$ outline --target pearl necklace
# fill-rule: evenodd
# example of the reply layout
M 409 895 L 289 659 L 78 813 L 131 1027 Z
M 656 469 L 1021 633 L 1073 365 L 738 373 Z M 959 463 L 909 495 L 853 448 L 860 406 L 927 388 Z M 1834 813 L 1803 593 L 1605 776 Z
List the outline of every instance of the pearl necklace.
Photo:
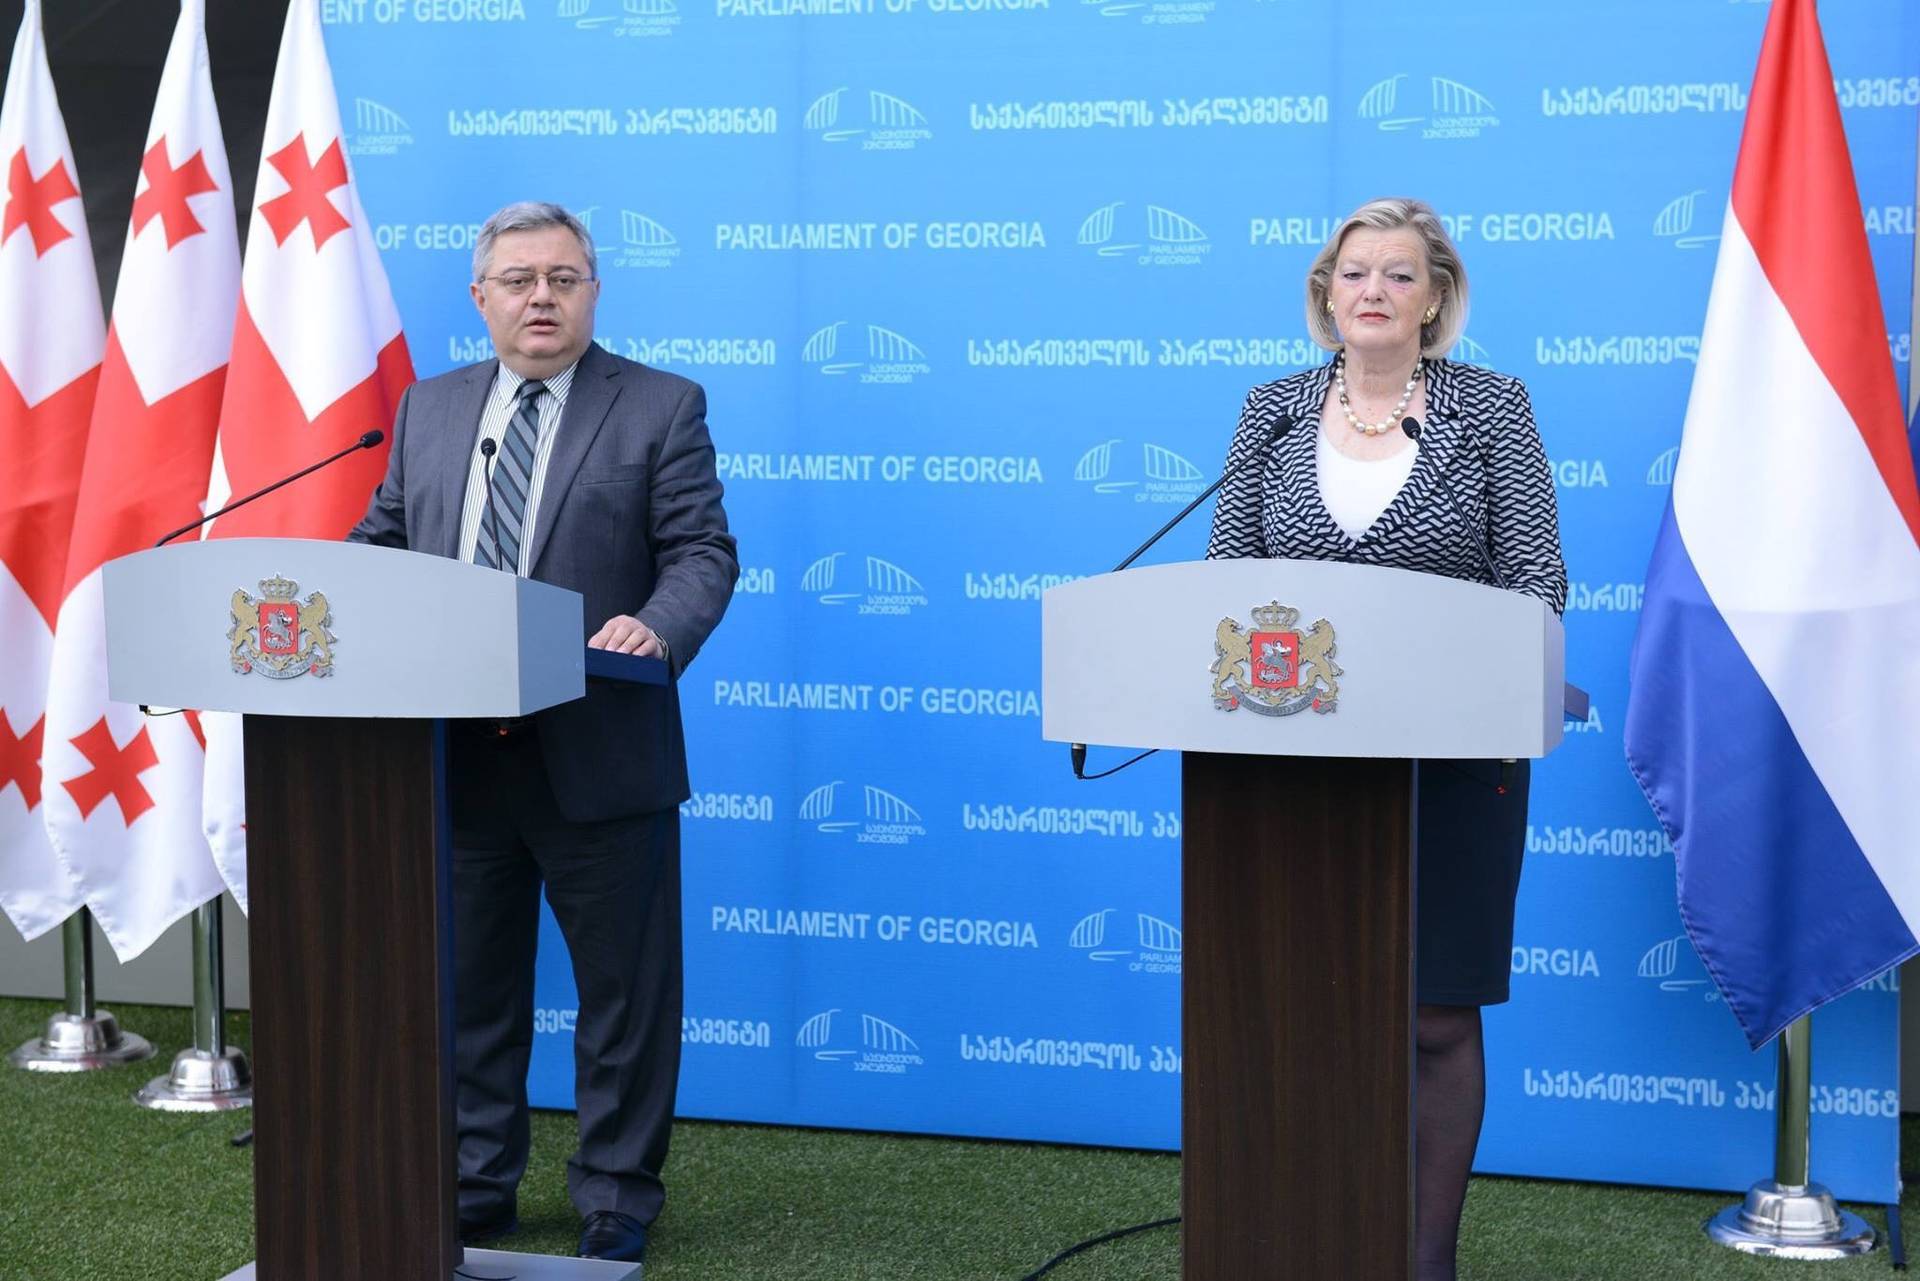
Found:
M 1344 356 L 1335 363 L 1334 373 L 1338 402 L 1350 425 L 1357 431 L 1370 436 L 1382 434 L 1397 427 L 1405 410 L 1411 401 L 1423 368 L 1423 360 L 1418 360 L 1398 402 L 1385 420 L 1376 424 L 1364 422 L 1356 415 L 1351 407 L 1344 377 Z

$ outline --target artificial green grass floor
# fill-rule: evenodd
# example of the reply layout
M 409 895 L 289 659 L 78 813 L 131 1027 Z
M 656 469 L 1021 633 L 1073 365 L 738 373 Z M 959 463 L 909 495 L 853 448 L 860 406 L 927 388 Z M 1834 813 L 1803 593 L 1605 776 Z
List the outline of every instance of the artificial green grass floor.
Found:
M 779 1278 L 783 1281 L 893 1281 L 900 1278 L 1017 1281 L 1060 1250 L 1090 1235 L 1178 1212 L 1179 1162 L 1173 1155 L 685 1122 L 677 1125 L 667 1174 L 671 1201 L 652 1235 L 648 1281 Z M 7 1281 L 213 1281 L 251 1259 L 251 1152 L 227 1141 L 250 1124 L 248 1112 L 182 1117 L 134 1108 L 129 1095 L 191 1041 L 187 1010 L 115 1006 L 124 1026 L 156 1042 L 159 1053 L 147 1063 L 87 1074 L 52 1076 L 0 1069 L 0 1279 Z M 1700 1222 L 1732 1200 L 1729 1196 L 1507 1179 L 1478 1179 L 1470 1192 L 1463 1229 L 1461 1281 L 1703 1281 L 1881 1276 L 1893 1271 L 1886 1251 L 1829 1265 L 1747 1259 L 1710 1244 Z M 579 1224 L 564 1190 L 564 1163 L 573 1143 L 573 1116 L 545 1111 L 534 1115 L 532 1162 L 520 1196 L 521 1231 L 498 1247 L 571 1254 Z M 1178 1229 L 1160 1229 L 1097 1247 L 1048 1273 L 1048 1281 L 1154 1281 L 1179 1277 Z M 0 1054 L 40 1033 L 54 1003 L 0 999 Z M 1920 1155 L 1920 1130 L 1910 1121 L 1902 1128 L 1906 1165 Z M 246 1018 L 228 1020 L 235 1043 L 246 1045 Z M 1369 1231 L 1369 1210 L 1355 1206 L 1354 1231 Z M 1756 1178 L 1770 1167 L 1770 1153 L 1754 1153 Z

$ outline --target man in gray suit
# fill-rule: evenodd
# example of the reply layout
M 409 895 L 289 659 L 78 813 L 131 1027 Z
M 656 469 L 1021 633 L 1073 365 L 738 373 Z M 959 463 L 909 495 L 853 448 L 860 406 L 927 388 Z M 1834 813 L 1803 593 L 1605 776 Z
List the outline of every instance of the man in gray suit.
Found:
M 538 899 L 543 884 L 570 951 L 580 998 L 575 1043 L 579 1146 L 567 1167 L 570 1196 L 584 1216 L 581 1255 L 638 1262 L 665 1195 L 660 1173 L 667 1153 L 679 1062 L 682 992 L 678 808 L 689 793 L 676 687 L 594 682 L 585 697 L 516 722 L 460 722 L 448 732 L 448 783 L 452 809 L 456 1098 L 461 1236 L 469 1245 L 511 1232 L 530 1141 L 525 1084 L 532 1034 Z M 609 354 L 591 342 L 599 285 L 592 239 L 582 224 L 558 205 L 523 203 L 505 207 L 482 226 L 470 289 L 499 358 L 413 384 L 398 409 L 388 472 L 350 539 L 460 558 L 569 588 L 584 595 L 588 645 L 664 659 L 677 678 L 723 615 L 738 571 L 705 420 L 705 394 L 696 383 Z

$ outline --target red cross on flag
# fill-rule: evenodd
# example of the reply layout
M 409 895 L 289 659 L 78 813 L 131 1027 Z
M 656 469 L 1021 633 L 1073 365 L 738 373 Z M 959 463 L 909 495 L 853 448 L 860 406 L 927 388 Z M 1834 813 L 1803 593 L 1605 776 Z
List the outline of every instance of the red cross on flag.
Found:
M 0 171 L 5 173 L 4 207 L 0 214 L 0 656 L 0 900 L 0 906 L 24 936 L 31 939 L 62 923 L 84 901 L 79 889 L 55 858 L 43 822 L 42 756 L 48 675 L 84 449 L 104 343 L 98 283 L 70 148 L 45 56 L 39 0 L 26 1 L 0 108 Z
M 146 718 L 136 707 L 108 700 L 102 564 L 152 545 L 155 537 L 199 517 L 206 494 L 239 290 L 240 256 L 231 182 L 209 74 L 202 0 L 183 0 L 147 134 L 88 441 L 55 639 L 43 751 L 45 821 L 57 854 L 79 884 L 105 935 L 123 962 L 141 953 L 172 923 L 223 889 L 202 829 L 203 748 L 192 715 Z M 219 620 L 222 602 L 182 602 L 181 610 Z
M 401 324 L 343 148 L 341 119 L 315 0 L 291 0 L 266 121 L 217 450 L 213 499 L 252 491 L 350 444 L 366 430 L 390 427 L 401 394 L 414 378 Z M 215 522 L 209 537 L 264 536 L 341 539 L 358 520 L 385 470 L 387 446 L 361 452 Z M 244 806 L 238 717 L 209 713 L 205 822 L 217 865 L 243 908 L 246 903 Z M 351 635 L 343 618 L 342 642 Z

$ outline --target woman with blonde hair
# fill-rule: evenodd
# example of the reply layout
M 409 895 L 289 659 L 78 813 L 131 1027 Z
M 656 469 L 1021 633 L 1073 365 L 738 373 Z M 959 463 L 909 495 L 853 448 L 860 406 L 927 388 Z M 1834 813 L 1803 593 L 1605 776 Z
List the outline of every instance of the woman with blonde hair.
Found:
M 1568 592 L 1551 475 L 1526 389 L 1518 379 L 1446 358 L 1465 327 L 1469 292 L 1464 268 L 1439 216 L 1420 200 L 1370 200 L 1343 221 L 1312 264 L 1306 282 L 1308 332 L 1334 356 L 1327 364 L 1254 388 L 1247 397 L 1226 465 L 1238 469 L 1218 499 L 1207 556 L 1337 560 L 1405 569 L 1494 584 L 1538 597 L 1559 613 Z M 1481 1007 L 1507 1001 L 1515 899 L 1524 842 L 1529 778 L 1526 762 L 1431 761 L 1418 768 L 1417 831 L 1415 1230 L 1419 1281 L 1453 1281 L 1460 1214 L 1483 1115 L 1485 1091 Z M 1267 446 L 1265 459 L 1250 459 L 1283 414 L 1298 424 Z

